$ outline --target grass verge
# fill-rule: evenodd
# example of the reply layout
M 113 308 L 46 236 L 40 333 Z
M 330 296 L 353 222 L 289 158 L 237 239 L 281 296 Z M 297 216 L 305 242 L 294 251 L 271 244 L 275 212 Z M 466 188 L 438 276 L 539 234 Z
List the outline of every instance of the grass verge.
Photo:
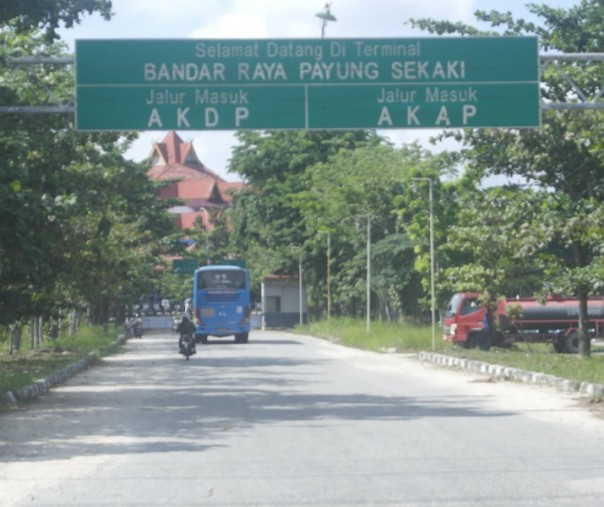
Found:
M 10 354 L 6 352 L 0 352 L 0 396 L 8 391 L 15 391 L 35 381 L 61 369 L 83 358 L 91 352 L 98 352 L 100 357 L 109 353 L 109 348 L 116 338 L 117 332 L 112 328 L 106 331 L 100 326 L 82 326 L 74 336 L 66 336 L 44 342 L 42 348 L 34 350 L 24 347 L 21 351 Z
M 557 354 L 551 345 L 543 344 L 530 344 L 520 343 L 509 349 L 493 348 L 489 351 L 469 350 L 443 342 L 440 329 L 436 329 L 435 352 L 443 354 L 536 372 L 544 373 L 581 382 L 604 384 L 604 348 L 593 344 L 591 357 L 585 359 L 573 354 Z M 366 328 L 366 321 L 361 319 L 333 318 L 329 321 L 323 320 L 296 327 L 296 332 L 328 339 L 349 346 L 368 350 L 381 351 L 388 350 L 404 353 L 412 353 L 432 350 L 432 331 L 430 326 L 420 326 L 404 323 L 371 322 L 369 334 Z

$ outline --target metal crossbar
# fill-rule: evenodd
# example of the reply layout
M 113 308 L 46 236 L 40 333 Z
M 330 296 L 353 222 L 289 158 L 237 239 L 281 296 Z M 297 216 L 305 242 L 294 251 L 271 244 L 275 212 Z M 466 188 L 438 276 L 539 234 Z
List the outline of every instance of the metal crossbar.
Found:
M 563 63 L 566 64 L 576 62 L 604 62 L 604 53 L 565 53 L 554 55 L 540 55 L 540 62 L 542 70 L 548 67 L 553 66 L 557 71 L 571 87 L 577 97 L 577 101 L 559 102 L 549 102 L 541 101 L 541 110 L 575 110 L 598 109 L 604 109 L 604 82 L 599 83 L 598 89 L 592 97 L 583 89 L 577 83 L 563 68 Z M 604 71 L 601 77 L 604 81 Z

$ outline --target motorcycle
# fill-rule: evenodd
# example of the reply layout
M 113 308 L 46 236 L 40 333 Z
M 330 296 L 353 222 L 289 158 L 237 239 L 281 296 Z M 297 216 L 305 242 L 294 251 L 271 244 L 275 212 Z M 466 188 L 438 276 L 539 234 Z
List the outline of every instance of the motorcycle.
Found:
M 134 337 L 140 339 L 142 336 L 143 331 L 141 319 L 136 319 L 132 325 L 132 330 Z
M 185 356 L 186 360 L 189 360 L 189 357 L 196 354 L 195 341 L 193 335 L 190 333 L 185 333 L 180 335 L 179 343 L 180 353 Z

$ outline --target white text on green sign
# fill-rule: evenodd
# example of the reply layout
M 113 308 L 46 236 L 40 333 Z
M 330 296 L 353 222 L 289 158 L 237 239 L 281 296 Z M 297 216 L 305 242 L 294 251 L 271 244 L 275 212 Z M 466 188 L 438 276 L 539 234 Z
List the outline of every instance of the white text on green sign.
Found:
M 537 43 L 536 38 L 428 38 L 424 39 L 254 40 L 204 41 L 186 40 L 139 40 L 77 41 L 77 125 L 82 130 L 219 129 L 438 128 L 492 126 L 527 127 L 540 125 Z

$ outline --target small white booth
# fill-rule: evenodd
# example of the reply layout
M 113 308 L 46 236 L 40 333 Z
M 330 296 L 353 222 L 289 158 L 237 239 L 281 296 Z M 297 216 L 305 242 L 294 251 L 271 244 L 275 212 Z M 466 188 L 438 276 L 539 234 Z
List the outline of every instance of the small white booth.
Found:
M 273 328 L 290 328 L 303 322 L 307 322 L 307 305 L 306 292 L 298 277 L 287 275 L 268 275 L 263 281 L 261 287 L 262 325 L 262 329 Z

